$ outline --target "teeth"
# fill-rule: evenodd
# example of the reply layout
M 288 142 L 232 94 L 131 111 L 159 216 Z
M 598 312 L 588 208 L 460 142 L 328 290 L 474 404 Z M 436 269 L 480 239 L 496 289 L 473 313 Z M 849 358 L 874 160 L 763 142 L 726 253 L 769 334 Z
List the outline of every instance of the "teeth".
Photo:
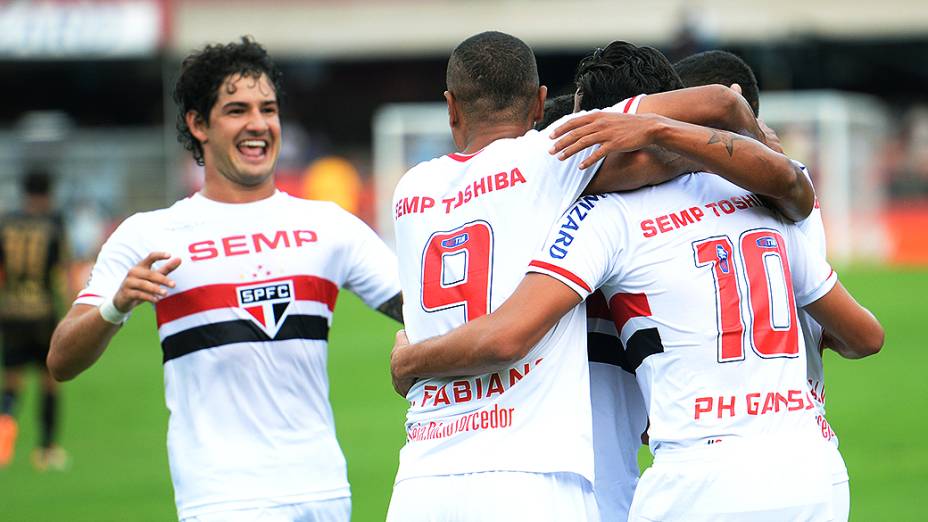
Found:
M 240 146 L 251 147 L 266 147 L 268 142 L 261 140 L 247 140 L 240 143 Z

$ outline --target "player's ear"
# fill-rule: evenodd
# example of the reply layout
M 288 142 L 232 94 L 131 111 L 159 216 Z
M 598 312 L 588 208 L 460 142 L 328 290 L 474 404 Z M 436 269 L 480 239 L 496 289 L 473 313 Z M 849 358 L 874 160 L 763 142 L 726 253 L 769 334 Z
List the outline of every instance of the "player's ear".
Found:
M 743 94 L 741 86 L 737 83 L 734 83 L 730 85 L 730 89 L 738 93 L 739 94 Z
M 451 92 L 446 90 L 443 94 L 447 104 L 449 119 L 449 126 L 454 129 L 458 124 L 460 120 L 460 112 L 457 106 L 455 97 Z
M 536 101 L 536 105 L 533 109 L 532 120 L 534 122 L 538 122 L 543 120 L 544 106 L 547 94 L 547 86 L 541 85 L 538 92 Z
M 185 121 L 192 135 L 201 143 L 207 143 L 207 137 L 206 130 L 208 126 L 207 122 L 202 118 L 198 112 L 192 110 L 185 113 Z

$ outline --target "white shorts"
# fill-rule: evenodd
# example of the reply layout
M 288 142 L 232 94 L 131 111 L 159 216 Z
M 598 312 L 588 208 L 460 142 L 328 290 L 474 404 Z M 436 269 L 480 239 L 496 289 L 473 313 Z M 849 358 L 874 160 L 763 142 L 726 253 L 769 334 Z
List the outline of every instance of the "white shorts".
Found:
M 387 522 L 483 522 L 529 520 L 535 522 L 600 521 L 590 481 L 574 473 L 536 473 L 495 471 L 457 475 L 422 477 L 403 480 L 395 485 L 387 517 Z
M 268 507 L 244 509 L 214 512 L 182 519 L 182 522 L 349 522 L 351 517 L 351 497 L 340 498 Z
M 747 443 L 731 439 L 713 446 L 659 451 L 652 465 L 639 479 L 628 521 L 715 521 L 770 521 L 832 521 L 832 483 L 824 447 L 816 443 L 803 444 Z

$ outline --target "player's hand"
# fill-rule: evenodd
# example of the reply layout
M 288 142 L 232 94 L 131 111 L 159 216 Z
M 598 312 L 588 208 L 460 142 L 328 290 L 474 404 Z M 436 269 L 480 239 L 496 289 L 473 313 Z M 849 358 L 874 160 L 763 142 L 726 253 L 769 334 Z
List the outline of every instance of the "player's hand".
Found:
M 769 148 L 781 154 L 785 153 L 784 152 L 779 138 L 775 131 L 768 126 L 764 121 L 758 118 L 757 120 L 758 126 L 764 135 L 764 140 Z
M 398 367 L 404 350 L 408 348 L 409 342 L 404 330 L 402 329 L 396 333 L 395 342 L 391 355 L 391 374 L 394 390 L 401 396 L 405 398 L 415 381 L 415 377 L 407 377 L 398 375 Z
M 163 252 L 153 252 L 129 270 L 119 289 L 113 298 L 113 303 L 119 311 L 126 313 L 142 302 L 156 303 L 167 294 L 166 288 L 174 288 L 176 283 L 167 276 L 181 264 L 181 258 L 171 258 L 170 254 Z M 156 262 L 168 260 L 158 268 L 154 270 L 152 267 Z
M 588 168 L 610 153 L 635 151 L 652 144 L 651 124 L 656 120 L 652 115 L 642 116 L 603 111 L 589 114 L 572 119 L 557 127 L 550 137 L 557 140 L 553 147 L 549 150 L 549 154 L 559 154 L 559 159 L 564 160 L 587 148 L 598 144 L 600 147 L 579 164 L 579 168 L 584 169 Z

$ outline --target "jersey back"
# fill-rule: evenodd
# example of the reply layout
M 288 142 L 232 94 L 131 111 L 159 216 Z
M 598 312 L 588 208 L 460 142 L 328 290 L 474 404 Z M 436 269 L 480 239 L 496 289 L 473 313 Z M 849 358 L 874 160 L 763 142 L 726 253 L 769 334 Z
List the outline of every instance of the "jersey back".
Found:
M 797 309 L 823 296 L 834 284 L 837 278 L 822 257 L 811 251 L 803 235 L 772 213 L 754 196 L 716 176 L 698 173 L 687 175 L 660 186 L 619 195 L 608 195 L 587 203 L 594 207 L 581 216 L 566 216 L 531 269 L 556 277 L 585 297 L 592 289 L 600 286 L 608 302 L 630 366 L 635 372 L 649 415 L 651 451 L 720 443 L 729 438 L 792 433 L 815 438 L 814 405 L 806 384 L 806 355 L 798 324 Z
M 441 334 L 493 310 L 510 296 L 524 275 L 524 267 L 543 244 L 550 226 L 584 190 L 600 163 L 582 171 L 577 165 L 593 152 L 589 149 L 564 162 L 549 154 L 551 130 L 531 131 L 518 138 L 496 140 L 475 155 L 451 154 L 420 164 L 408 172 L 398 184 L 394 197 L 396 245 L 404 298 L 404 321 L 409 341 L 415 342 Z M 407 443 L 401 452 L 397 481 L 413 477 L 498 470 L 548 472 L 576 472 L 593 481 L 589 399 L 582 310 L 576 310 L 546 336 L 523 360 L 497 373 L 457 378 L 435 378 L 418 380 L 408 394 Z

